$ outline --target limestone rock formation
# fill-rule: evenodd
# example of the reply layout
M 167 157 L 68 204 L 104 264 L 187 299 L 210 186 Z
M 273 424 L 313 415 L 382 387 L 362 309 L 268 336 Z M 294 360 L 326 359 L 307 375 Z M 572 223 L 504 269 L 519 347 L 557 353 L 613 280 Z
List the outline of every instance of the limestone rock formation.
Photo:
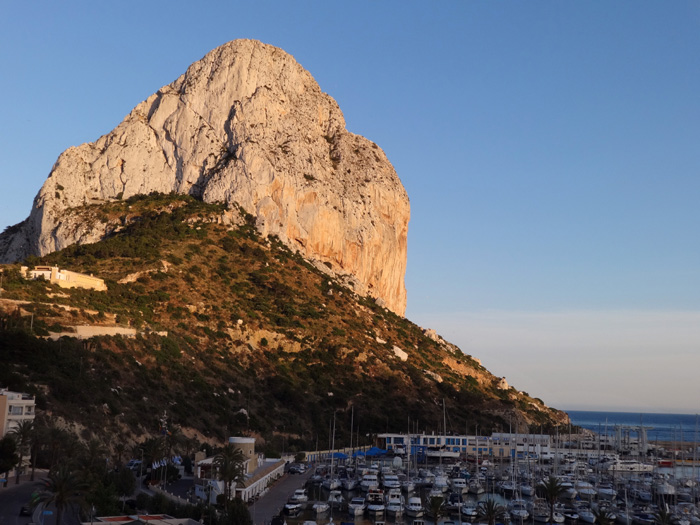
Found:
M 254 216 L 262 235 L 273 234 L 311 260 L 319 261 L 338 275 L 349 275 L 356 282 L 358 293 L 372 295 L 402 316 L 407 301 L 404 282 L 409 203 L 405 190 L 382 150 L 369 140 L 346 131 L 344 118 L 336 102 L 322 91 L 311 75 L 283 50 L 255 41 L 237 40 L 217 48 L 189 67 L 185 74 L 138 105 L 114 130 L 92 143 L 72 147 L 61 154 L 35 200 L 29 218 L 0 235 L 0 261 L 9 262 L 34 254 L 43 255 L 76 243 L 93 243 L 109 233 L 109 225 L 85 221 L 79 212 L 82 206 L 153 192 L 191 194 L 208 202 L 237 203 Z

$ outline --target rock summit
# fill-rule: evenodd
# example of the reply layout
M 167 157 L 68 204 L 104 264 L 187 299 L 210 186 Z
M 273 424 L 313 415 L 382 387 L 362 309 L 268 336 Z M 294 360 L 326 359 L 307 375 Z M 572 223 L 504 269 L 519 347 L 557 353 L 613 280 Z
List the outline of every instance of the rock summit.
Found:
M 261 235 L 277 235 L 287 246 L 353 284 L 357 293 L 370 295 L 401 316 L 406 306 L 405 275 L 410 208 L 407 194 L 390 162 L 376 144 L 345 129 L 344 117 L 336 102 L 322 91 L 309 72 L 281 49 L 252 40 L 236 40 L 218 47 L 190 66 L 183 75 L 136 106 L 116 128 L 94 142 L 69 148 L 60 155 L 34 202 L 29 218 L 0 234 L 0 262 L 13 262 L 31 255 L 44 255 L 76 243 L 93 243 L 111 234 L 111 225 L 88 220 L 79 212 L 87 206 L 154 192 L 190 194 L 207 202 L 234 203 L 253 215 Z

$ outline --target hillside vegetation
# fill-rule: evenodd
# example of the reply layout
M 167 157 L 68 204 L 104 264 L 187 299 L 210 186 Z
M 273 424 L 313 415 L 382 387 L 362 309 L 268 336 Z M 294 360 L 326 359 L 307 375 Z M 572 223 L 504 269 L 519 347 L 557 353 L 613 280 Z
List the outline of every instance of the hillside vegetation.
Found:
M 453 432 L 507 430 L 511 424 L 546 430 L 567 417 L 514 388 L 499 388 L 499 379 L 454 346 L 377 304 L 372 298 L 359 297 L 328 274 L 317 269 L 274 238 L 260 239 L 249 215 L 182 196 L 149 195 L 80 209 L 85 221 L 100 221 L 110 226 L 113 235 L 94 245 L 76 245 L 42 258 L 30 258 L 25 265 L 52 265 L 105 278 L 108 292 L 60 288 L 45 281 L 23 280 L 19 265 L 4 266 L 0 307 L 0 346 L 6 366 L 0 367 L 0 386 L 36 394 L 40 410 L 70 423 L 84 439 L 94 436 L 119 436 L 129 442 L 157 432 L 159 419 L 166 410 L 171 423 L 201 439 L 220 440 L 229 435 L 256 434 L 265 438 L 268 450 L 325 448 L 334 412 L 337 416 L 336 443 L 349 444 L 350 421 L 363 440 L 377 432 L 413 430 L 448 430 Z M 75 326 L 133 328 L 136 336 L 98 335 L 85 340 L 70 336 Z

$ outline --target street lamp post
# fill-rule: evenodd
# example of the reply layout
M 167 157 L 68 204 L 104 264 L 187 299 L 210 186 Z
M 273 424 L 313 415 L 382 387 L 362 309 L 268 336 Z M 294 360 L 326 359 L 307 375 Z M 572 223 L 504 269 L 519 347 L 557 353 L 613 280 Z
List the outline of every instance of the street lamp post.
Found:
M 144 449 L 140 447 L 140 454 L 139 475 L 139 489 L 143 489 L 143 476 L 142 478 L 143 473 L 143 469 Z
M 213 524 L 212 523 L 211 512 L 211 496 L 212 486 L 210 481 L 207 486 L 207 491 L 208 511 L 209 525 Z

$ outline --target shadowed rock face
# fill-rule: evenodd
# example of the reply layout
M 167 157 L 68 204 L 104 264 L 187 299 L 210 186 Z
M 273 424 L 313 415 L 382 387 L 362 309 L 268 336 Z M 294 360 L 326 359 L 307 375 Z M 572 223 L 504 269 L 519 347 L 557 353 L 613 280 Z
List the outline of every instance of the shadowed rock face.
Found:
M 79 211 L 81 206 L 153 192 L 193 194 L 207 202 L 237 203 L 256 218 L 256 225 L 263 235 L 273 234 L 308 258 L 323 263 L 336 274 L 348 276 L 359 294 L 371 294 L 399 315 L 405 313 L 406 297 L 404 282 L 410 209 L 407 194 L 384 152 L 369 140 L 348 132 L 339 106 L 290 55 L 277 48 L 255 41 L 237 40 L 217 48 L 189 67 L 185 74 L 141 103 L 111 132 L 92 143 L 72 147 L 62 153 L 35 199 L 29 218 L 0 236 L 0 261 L 11 262 L 32 254 L 43 255 L 76 243 L 93 243 L 108 234 L 109 225 L 85 220 Z

